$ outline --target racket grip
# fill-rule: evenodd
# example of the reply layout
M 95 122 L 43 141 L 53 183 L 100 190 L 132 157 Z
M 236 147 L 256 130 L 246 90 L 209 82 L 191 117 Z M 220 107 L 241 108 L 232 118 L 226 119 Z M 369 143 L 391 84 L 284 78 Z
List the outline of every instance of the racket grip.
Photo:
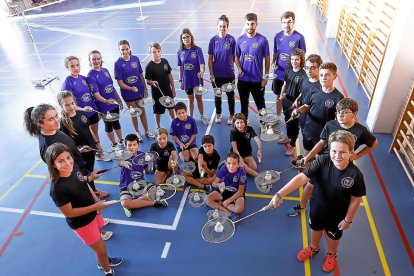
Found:
M 100 174 L 101 174 L 106 172 L 110 170 L 111 169 L 102 169 L 104 170 L 100 170 L 95 173 Z

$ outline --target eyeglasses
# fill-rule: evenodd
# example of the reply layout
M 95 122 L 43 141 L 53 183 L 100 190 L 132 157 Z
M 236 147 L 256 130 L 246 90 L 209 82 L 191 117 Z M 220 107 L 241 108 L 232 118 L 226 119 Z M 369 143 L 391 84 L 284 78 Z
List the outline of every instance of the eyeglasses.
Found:
M 191 37 L 190 35 L 184 35 L 186 36 L 182 36 L 181 40 L 182 38 L 182 40 L 187 39 Z
M 313 70 L 317 69 L 317 66 L 305 66 L 305 70 Z
M 294 23 L 294 21 L 283 21 L 280 23 L 288 25 L 287 24 L 289 25 Z
M 341 116 L 345 116 L 350 114 L 354 114 L 353 113 L 352 111 L 342 111 L 340 112 L 335 112 L 335 114 Z

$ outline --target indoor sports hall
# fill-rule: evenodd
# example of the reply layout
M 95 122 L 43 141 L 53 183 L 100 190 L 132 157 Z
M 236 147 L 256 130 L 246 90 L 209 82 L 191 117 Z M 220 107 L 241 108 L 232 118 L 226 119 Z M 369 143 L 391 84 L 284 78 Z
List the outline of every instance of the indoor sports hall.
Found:
M 319 54 L 324 61 L 334 62 L 339 67 L 335 86 L 346 97 L 354 98 L 359 104 L 358 121 L 372 131 L 380 143 L 373 151 L 355 162 L 364 174 L 366 193 L 350 228 L 345 231 L 339 246 L 337 262 L 332 275 L 414 275 L 414 138 L 413 46 L 412 32 L 414 5 L 413 1 L 383 0 L 240 0 L 236 1 L 200 0 L 121 0 L 5 1 L 0 2 L 0 117 L 1 138 L 0 195 L 0 275 L 104 275 L 97 269 L 95 255 L 72 231 L 49 195 L 50 184 L 47 166 L 40 158 L 38 138 L 28 136 L 23 125 L 23 113 L 29 107 L 48 102 L 60 110 L 56 97 L 68 72 L 63 64 L 66 56 L 73 55 L 80 58 L 81 74 L 86 75 L 89 70 L 88 52 L 95 49 L 102 53 L 103 63 L 113 77 L 114 63 L 119 57 L 118 40 L 129 40 L 133 54 L 139 57 L 143 69 L 151 59 L 148 44 L 154 41 L 161 43 L 163 57 L 170 62 L 177 94 L 174 102 L 188 103 L 187 95 L 180 89 L 177 61 L 181 29 L 188 28 L 193 32 L 195 44 L 202 49 L 207 63 L 209 39 L 217 34 L 217 20 L 223 13 L 230 19 L 229 31 L 236 39 L 243 34 L 246 14 L 252 12 L 258 15 L 257 32 L 267 37 L 272 55 L 274 35 L 282 30 L 280 19 L 282 12 L 290 10 L 296 14 L 294 28 L 306 38 L 306 54 Z M 322 237 L 321 252 L 305 262 L 298 262 L 296 254 L 310 243 L 309 209 L 292 218 L 287 215 L 288 210 L 299 202 L 303 187 L 287 196 L 279 208 L 258 213 L 236 224 L 234 235 L 223 243 L 208 243 L 200 234 L 207 221 L 208 206 L 192 207 L 187 199 L 194 190 L 186 185 L 177 189 L 167 208 L 146 208 L 133 211 L 132 217 L 126 217 L 120 203 L 106 207 L 102 214 L 111 221 L 104 229 L 114 234 L 106 243 L 109 256 L 124 257 L 123 264 L 114 268 L 116 275 L 307 275 L 326 275 L 322 268 L 327 246 Z M 242 218 L 266 206 L 277 191 L 299 172 L 290 163 L 304 151 L 299 138 L 294 156 L 285 156 L 287 145 L 263 141 L 263 157 L 256 171 L 274 170 L 281 173 L 280 180 L 274 183 L 270 192 L 264 194 L 256 189 L 253 177 L 248 176 L 245 209 Z M 198 129 L 197 144 L 199 148 L 204 133 L 215 136 L 215 146 L 223 161 L 230 148 L 227 97 L 223 96 L 223 122 L 216 123 L 213 90 L 207 66 L 204 81 L 209 91 L 203 95 L 204 115 L 209 121 L 208 126 L 201 123 L 198 108 L 194 113 Z M 98 189 L 109 193 L 105 200 L 119 200 L 120 169 L 116 168 L 104 174 L 95 182 Z M 260 135 L 260 123 L 256 116 L 257 108 L 251 96 L 248 109 L 250 125 Z M 124 109 L 119 115 L 124 136 L 135 131 Z M 265 90 L 266 106 L 275 110 L 275 97 L 269 80 Z M 109 151 L 112 147 L 104 132 L 104 123 L 99 121 L 99 131 L 102 148 Z M 150 131 L 156 128 L 152 107 L 145 107 Z M 118 165 L 115 161 L 95 161 L 95 169 L 105 169 Z M 147 152 L 154 141 L 145 136 L 139 150 Z M 161 116 L 161 126 L 169 129 L 171 121 L 167 113 Z M 236 113 L 240 111 L 240 102 L 236 91 Z M 146 174 L 145 178 L 151 182 L 154 174 Z M 252 142 L 254 155 L 258 146 Z

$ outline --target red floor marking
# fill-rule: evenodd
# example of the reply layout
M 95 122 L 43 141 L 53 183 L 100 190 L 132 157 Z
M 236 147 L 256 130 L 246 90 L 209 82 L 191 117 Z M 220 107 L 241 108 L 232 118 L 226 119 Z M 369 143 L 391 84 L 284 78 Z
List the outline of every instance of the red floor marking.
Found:
M 14 228 L 10 234 L 5 242 L 0 249 L 0 256 L 2 256 L 14 237 L 23 235 L 23 232 L 18 231 L 20 227 L 24 221 L 42 192 L 49 182 L 48 178 L 42 183 L 42 185 L 28 206 L 24 211 L 22 215 Z
M 392 201 L 386 188 L 385 183 L 378 169 L 376 162 L 372 153 L 369 153 L 369 157 L 383 192 L 388 206 L 390 210 L 395 223 L 409 258 L 411 262 L 412 266 L 414 266 L 414 255 L 404 231 L 394 207 Z M 314 22 L 320 38 L 324 46 L 324 48 L 331 62 L 333 62 L 333 59 L 325 41 L 322 34 L 320 29 L 314 18 Z M 348 98 L 348 94 L 338 73 L 338 80 L 344 95 Z

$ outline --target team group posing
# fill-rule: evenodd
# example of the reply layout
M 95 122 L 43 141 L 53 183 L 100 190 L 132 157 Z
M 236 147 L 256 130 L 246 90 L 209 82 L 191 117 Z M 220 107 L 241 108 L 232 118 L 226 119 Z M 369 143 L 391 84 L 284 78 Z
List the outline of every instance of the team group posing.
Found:
M 246 14 L 245 33 L 237 40 L 228 33 L 229 21 L 225 14 L 218 19 L 218 34 L 211 39 L 208 48 L 208 67 L 213 88 L 235 82 L 234 64 L 237 69 L 237 84 L 241 105 L 241 113 L 235 114 L 235 91 L 226 92 L 230 113 L 226 124 L 233 125 L 230 134 L 231 145 L 223 166 L 219 166 L 221 157 L 215 148 L 215 138 L 209 134 L 201 138 L 201 148 L 197 146 L 197 125 L 194 117 L 194 88 L 203 84 L 205 65 L 202 49 L 196 45 L 190 29 L 183 29 L 180 35 L 180 47 L 178 59 L 180 89 L 185 91 L 189 100 L 189 115 L 185 103 L 179 102 L 169 109 L 160 104 L 161 96 L 176 97 L 176 92 L 169 62 L 161 56 L 161 44 L 151 43 L 149 48 L 152 59 L 145 68 L 145 78 L 138 57 L 132 55 L 129 42 L 122 39 L 118 44 L 121 56 L 115 63 L 114 71 L 121 93 L 121 98 L 114 87 L 110 72 L 103 67 L 101 54 L 95 50 L 89 53 L 90 70 L 87 77 L 80 75 L 79 59 L 71 55 L 64 60 L 69 73 L 57 98 L 62 110 L 60 118 L 55 107 L 49 104 L 40 104 L 25 111 L 25 126 L 30 135 L 38 137 L 40 154 L 48 167 L 51 183 L 50 194 L 55 204 L 65 216 L 68 224 L 81 239 L 95 251 L 99 269 L 103 269 L 106 275 L 114 275 L 113 267 L 122 263 L 123 258 L 108 258 L 104 240 L 110 238 L 113 232 L 100 230 L 110 221 L 102 218 L 101 211 L 108 206 L 102 198 L 109 194 L 96 189 L 93 181 L 103 175 L 94 170 L 95 159 L 105 159 L 99 139 L 98 125 L 101 115 L 119 113 L 123 108 L 122 97 L 128 109 L 140 110 L 140 119 L 147 137 L 156 140 L 149 150 L 158 153 L 158 159 L 149 166 L 130 161 L 141 153 L 138 146 L 143 140 L 136 116 L 131 117 L 135 133 L 123 136 L 119 120 L 104 121 L 106 133 L 115 151 L 124 146 L 133 156 L 121 163 L 120 198 L 126 216 L 131 217 L 133 209 L 151 206 L 158 207 L 169 206 L 165 200 L 154 201 L 144 196 L 135 199 L 128 190 L 128 185 L 135 179 L 144 179 L 145 173 L 154 172 L 154 185 L 164 183 L 168 177 L 178 171 L 178 157 L 182 162 L 193 161 L 198 165 L 193 173 L 181 172 L 188 184 L 204 189 L 208 192 L 207 205 L 225 212 L 233 219 L 244 210 L 244 203 L 247 175 L 257 176 L 257 167 L 251 144 L 251 138 L 257 143 L 257 159 L 262 159 L 262 142 L 248 122 L 248 106 L 251 93 L 258 110 L 266 108 L 264 95 L 267 79 L 273 79 L 272 89 L 276 95 L 276 114 L 284 113 L 285 121 L 294 118 L 286 126 L 288 135 L 278 143 L 288 143 L 286 155 L 294 155 L 296 141 L 301 130 L 305 155 L 300 161 L 307 167 L 276 193 L 269 204 L 278 207 L 282 198 L 301 186 L 307 184 L 300 203 L 289 210 L 289 216 L 294 216 L 305 210 L 307 201 L 311 201 L 309 225 L 312 233 L 310 246 L 299 251 L 297 259 L 303 261 L 318 253 L 320 240 L 324 230 L 327 236 L 328 251 L 322 267 L 327 273 L 335 268 L 338 244 L 343 231 L 350 226 L 365 192 L 363 175 L 353 162 L 372 150 L 379 142 L 364 126 L 355 121 L 359 106 L 354 100 L 344 97 L 333 85 L 338 72 L 334 63 L 323 62 L 320 56 L 311 53 L 305 60 L 306 45 L 303 35 L 293 29 L 296 14 L 286 11 L 281 17 L 282 31 L 275 35 L 273 56 L 271 62 L 267 38 L 256 32 L 257 14 Z M 145 111 L 138 102 L 148 96 L 147 85 L 151 86 L 152 97 L 155 101 L 153 109 L 157 129 L 155 134 L 149 130 Z M 161 126 L 160 117 L 167 109 L 172 121 L 169 132 Z M 195 95 L 202 123 L 208 125 L 209 121 L 204 117 L 202 95 Z M 215 97 L 216 114 L 215 122 L 219 124 L 222 120 L 221 97 Z M 169 134 L 175 143 L 169 141 Z M 226 189 L 218 189 L 223 184 Z

